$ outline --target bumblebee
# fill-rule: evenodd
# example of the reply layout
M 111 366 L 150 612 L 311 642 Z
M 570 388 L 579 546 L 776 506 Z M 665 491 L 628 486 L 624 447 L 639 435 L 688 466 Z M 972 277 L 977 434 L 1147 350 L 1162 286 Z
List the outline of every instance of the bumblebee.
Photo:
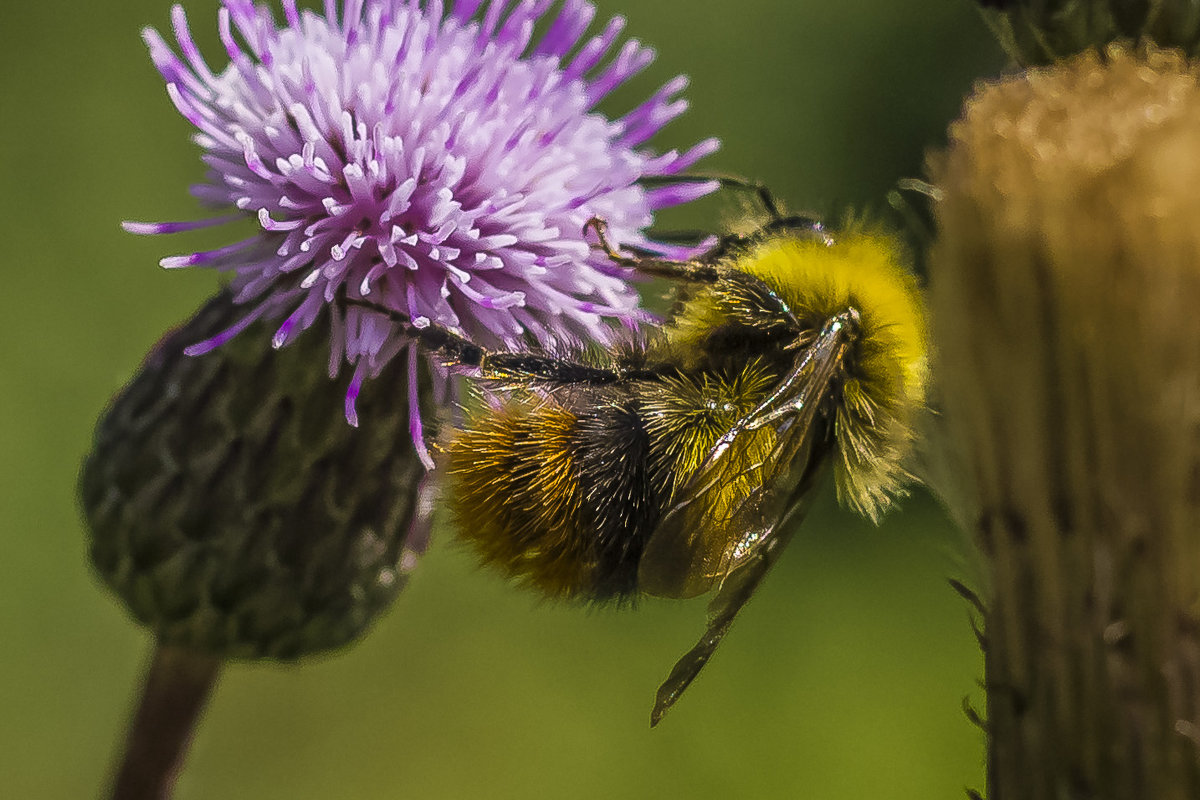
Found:
M 484 561 L 551 597 L 596 602 L 621 601 L 644 595 L 686 599 L 716 589 L 703 637 L 678 662 L 658 692 L 650 723 L 655 726 L 694 679 L 784 548 L 823 475 L 831 468 L 842 503 L 875 521 L 904 491 L 916 415 L 924 404 L 927 379 L 927 330 L 918 284 L 906 267 L 905 248 L 894 235 L 854 224 L 832 236 L 813 218 L 783 216 L 768 191 L 755 186 L 771 219 L 753 234 L 728 236 L 693 260 L 675 261 L 622 251 L 608 237 L 604 220 L 592 219 L 585 230 L 617 265 L 674 283 L 677 305 L 662 327 L 639 334 L 623 350 L 576 355 L 489 351 L 435 326 L 416 327 L 398 313 L 384 311 L 448 363 L 474 368 L 500 401 L 472 414 L 443 447 L 447 502 L 459 520 L 459 536 L 475 548 Z

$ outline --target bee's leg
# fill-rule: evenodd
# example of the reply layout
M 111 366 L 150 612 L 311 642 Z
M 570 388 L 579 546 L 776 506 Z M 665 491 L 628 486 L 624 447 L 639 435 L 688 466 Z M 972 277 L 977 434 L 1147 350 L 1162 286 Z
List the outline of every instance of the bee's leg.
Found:
M 696 248 L 705 241 L 713 238 L 712 232 L 698 229 L 672 229 L 668 230 L 652 229 L 646 232 L 647 238 L 659 243 L 678 245 Z M 656 254 L 649 250 L 626 244 L 623 248 L 638 255 L 654 258 Z
M 762 228 L 763 232 L 786 231 L 802 231 L 811 233 L 829 245 L 834 243 L 833 239 L 825 230 L 822 221 L 814 214 L 804 214 L 784 216 L 773 194 L 768 187 L 759 182 L 726 175 L 710 175 L 707 179 L 717 181 L 724 188 L 732 188 L 755 193 L 770 219 Z M 743 237 L 725 237 L 735 243 Z M 706 179 L 705 175 L 697 175 L 697 179 Z M 727 246 L 726 239 L 722 239 L 723 246 Z
M 933 208 L 942 198 L 942 191 L 933 185 L 918 179 L 910 179 L 898 180 L 895 186 L 887 195 L 887 203 L 901 219 L 904 226 L 920 245 L 918 252 L 926 252 L 935 237 L 936 225 L 933 220 Z M 911 199 L 908 195 L 918 195 Z
M 685 173 L 671 176 L 651 176 L 642 178 L 641 183 L 690 183 L 715 181 L 723 188 L 751 192 L 755 195 L 770 219 L 762 226 L 762 231 L 803 231 L 812 233 L 830 246 L 834 243 L 832 238 L 825 230 L 820 218 L 813 214 L 804 214 L 784 216 L 777 201 L 769 188 L 760 182 L 738 177 L 716 173 Z M 734 234 L 722 238 L 716 247 L 700 259 L 709 261 L 728 250 L 731 246 L 744 243 L 745 237 Z
M 651 370 L 633 370 L 604 368 L 564 358 L 534 353 L 498 351 L 487 351 L 480 367 L 483 377 L 501 380 L 528 381 L 546 388 L 562 387 L 582 384 L 595 385 L 607 385 L 629 380 L 659 376 Z
M 407 314 L 368 301 L 352 298 L 342 298 L 346 305 L 365 309 L 385 315 L 400 327 L 403 334 L 440 359 L 449 366 L 461 366 L 478 369 L 482 377 L 499 380 L 532 381 L 543 385 L 558 386 L 577 384 L 609 384 L 633 378 L 644 377 L 643 372 L 601 368 L 563 358 L 535 353 L 501 351 L 484 348 L 437 324 L 415 325 Z
M 773 222 L 784 218 L 772 191 L 762 183 L 739 177 L 718 173 L 681 173 L 676 175 L 644 176 L 639 182 L 645 184 L 702 183 L 715 182 L 725 189 L 733 189 L 754 193 Z
M 608 226 L 606 220 L 599 217 L 591 217 L 584 226 L 584 235 L 590 230 L 595 232 L 601 247 L 610 260 L 619 265 L 630 268 L 647 275 L 683 281 L 710 283 L 718 280 L 722 274 L 715 266 L 702 259 L 685 261 L 665 259 L 652 256 L 635 256 L 622 254 L 608 237 Z
M 427 350 L 438 355 L 449 365 L 460 365 L 472 367 L 480 367 L 486 354 L 485 349 L 441 326 L 431 323 L 421 326 L 415 324 L 410 316 L 399 311 L 369 301 L 342 296 L 342 303 L 347 306 L 365 309 L 384 315 L 399 326 L 403 335 L 419 344 Z

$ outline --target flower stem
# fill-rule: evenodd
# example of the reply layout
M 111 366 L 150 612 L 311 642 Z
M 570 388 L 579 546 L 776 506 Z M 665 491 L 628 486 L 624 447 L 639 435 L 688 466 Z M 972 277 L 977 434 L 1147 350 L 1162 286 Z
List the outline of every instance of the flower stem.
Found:
M 110 797 L 114 800 L 163 800 L 170 797 L 200 715 L 218 675 L 221 663 L 219 658 L 157 642 L 142 684 L 139 704 L 131 721 Z

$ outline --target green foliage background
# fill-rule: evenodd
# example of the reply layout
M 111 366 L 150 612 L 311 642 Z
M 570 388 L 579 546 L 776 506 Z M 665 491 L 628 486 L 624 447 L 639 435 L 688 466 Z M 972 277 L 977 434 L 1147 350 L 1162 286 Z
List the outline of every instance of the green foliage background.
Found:
M 587 612 L 543 604 L 477 568 L 444 531 L 394 609 L 357 648 L 301 666 L 234 665 L 219 686 L 178 791 L 179 798 L 653 798 L 672 797 L 953 798 L 982 783 L 983 738 L 960 711 L 982 672 L 964 604 L 946 585 L 946 576 L 963 574 L 959 541 L 933 503 L 921 495 L 877 530 L 823 501 L 701 680 L 657 731 L 646 728 L 655 686 L 702 627 L 703 603 L 646 602 L 638 611 Z M 216 284 L 210 273 L 164 273 L 156 259 L 224 238 L 146 239 L 122 233 L 120 219 L 185 219 L 196 210 L 184 187 L 202 173 L 187 125 L 175 113 L 137 35 L 143 24 L 169 29 L 167 0 L 79 2 L 6 3 L 0 26 L 0 213 L 4 302 L 0 331 L 0 797 L 57 799 L 95 796 L 105 776 L 149 642 L 89 573 L 73 484 L 95 417 L 160 333 L 186 315 Z M 796 209 L 876 206 L 897 177 L 919 175 L 926 148 L 939 142 L 974 79 L 997 72 L 1002 60 L 968 0 L 737 0 L 603 0 L 600 14 L 626 13 L 631 33 L 659 47 L 659 61 L 610 105 L 618 112 L 678 71 L 692 76 L 692 110 L 657 141 L 663 148 L 718 134 L 726 145 L 706 166 L 765 179 Z M 221 63 L 214 0 L 188 0 L 193 29 L 213 64 Z M 703 204 L 667 222 L 712 227 L 720 210 Z

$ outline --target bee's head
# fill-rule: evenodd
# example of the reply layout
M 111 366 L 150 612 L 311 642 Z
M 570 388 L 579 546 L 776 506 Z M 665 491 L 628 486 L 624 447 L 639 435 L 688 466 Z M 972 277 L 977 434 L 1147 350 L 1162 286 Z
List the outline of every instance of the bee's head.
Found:
M 842 325 L 853 342 L 852 353 L 864 376 L 889 387 L 884 394 L 904 397 L 906 402 L 923 403 L 927 376 L 927 326 L 920 288 L 908 268 L 907 250 L 897 237 L 876 230 L 852 229 L 831 235 L 810 229 L 786 231 L 768 237 L 731 265 L 767 286 L 758 313 L 765 319 L 778 318 L 780 305 L 799 324 L 792 348 L 802 348 L 816 338 L 825 324 Z

